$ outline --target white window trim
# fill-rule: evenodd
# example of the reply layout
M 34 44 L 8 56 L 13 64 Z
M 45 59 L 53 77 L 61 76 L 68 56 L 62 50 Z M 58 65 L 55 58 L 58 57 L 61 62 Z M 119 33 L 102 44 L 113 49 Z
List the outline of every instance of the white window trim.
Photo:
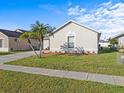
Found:
M 77 47 L 76 44 L 76 34 L 75 33 L 71 34 L 69 34 L 67 33 L 65 41 L 67 44 L 68 47 L 68 37 L 70 36 L 74 36 L 74 48 L 68 48 L 71 49 L 75 49 Z
M 67 41 L 67 45 L 69 49 L 71 49 L 75 48 L 75 41 L 74 40 L 75 36 L 68 36 L 67 38 L 68 40 Z M 72 38 L 73 37 L 73 41 L 71 42 L 70 41 L 69 39 Z M 73 47 L 70 46 L 70 43 L 74 43 L 73 44 Z
M 0 40 L 2 40 L 2 47 L 0 47 L 1 48 L 5 48 L 3 47 L 4 41 L 1 37 Z

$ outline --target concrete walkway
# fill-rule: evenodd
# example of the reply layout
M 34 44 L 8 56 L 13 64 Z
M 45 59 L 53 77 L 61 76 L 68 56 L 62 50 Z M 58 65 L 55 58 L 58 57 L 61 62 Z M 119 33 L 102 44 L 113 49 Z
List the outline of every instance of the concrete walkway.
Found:
M 35 52 L 30 51 L 28 52 L 23 52 L 12 54 L 1 56 L 0 57 L 0 64 L 1 64 L 12 61 L 24 58 L 29 57 L 36 54 L 33 53 Z
M 2 64 L 4 63 L 20 59 L 28 57 L 33 55 L 35 54 L 31 51 L 32 52 L 24 52 L 13 54 L 8 55 L 0 56 L 0 69 L 3 70 L 7 70 L 19 72 L 29 73 L 33 74 L 37 74 L 51 76 L 65 78 L 69 78 L 79 80 L 95 81 L 97 82 L 106 83 L 114 85 L 117 85 L 124 86 L 124 77 L 120 76 L 105 75 L 101 74 L 87 73 L 82 72 L 68 71 L 60 70 L 46 69 L 42 68 L 28 67 L 22 66 L 6 65 Z
M 82 72 L 66 71 L 62 70 L 58 70 L 48 69 L 40 68 L 28 67 L 22 66 L 6 65 L 2 65 L 1 63 L 0 68 L 2 70 L 6 70 L 20 72 L 35 74 L 37 74 L 51 76 L 63 78 L 68 78 L 72 79 L 81 80 L 94 81 L 104 83 L 115 85 L 117 85 L 124 86 L 124 77 L 120 76 L 105 75 L 101 74 L 86 73 Z

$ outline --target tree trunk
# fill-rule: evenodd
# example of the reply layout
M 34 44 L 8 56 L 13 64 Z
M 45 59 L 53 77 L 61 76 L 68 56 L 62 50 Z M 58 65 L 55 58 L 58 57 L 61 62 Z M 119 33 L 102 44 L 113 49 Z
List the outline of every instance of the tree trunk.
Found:
M 30 40 L 28 38 L 28 43 L 30 47 L 33 51 L 38 58 L 39 56 L 32 45 Z
M 37 57 L 39 57 L 39 56 L 31 44 L 29 44 L 29 45 Z
M 43 39 L 41 39 L 40 42 L 40 59 L 42 55 L 43 45 Z

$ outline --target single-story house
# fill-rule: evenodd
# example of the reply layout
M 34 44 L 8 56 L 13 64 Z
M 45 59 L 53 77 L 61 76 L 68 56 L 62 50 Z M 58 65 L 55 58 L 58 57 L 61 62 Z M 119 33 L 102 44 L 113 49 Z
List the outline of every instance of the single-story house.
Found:
M 24 30 L 18 29 L 14 31 L 7 30 L 1 29 L 0 30 L 0 51 L 3 52 L 7 52 L 17 50 L 29 50 L 30 49 L 29 45 L 24 41 L 26 40 L 20 40 L 19 37 L 22 33 L 27 32 Z M 34 40 L 32 40 L 33 47 L 34 46 L 38 47 L 37 46 L 36 41 Z
M 117 35 L 113 37 L 113 38 L 117 39 L 118 43 L 119 48 L 120 47 L 124 47 L 124 33 L 121 33 Z
M 97 54 L 99 50 L 99 41 L 101 33 L 97 32 L 96 31 L 84 26 L 83 25 L 72 20 L 70 20 L 56 29 L 51 33 L 45 36 L 43 44 L 43 49 L 45 50 L 49 50 L 47 51 L 52 52 L 73 53 L 93 53 Z M 11 31 L 0 29 L 0 51 L 4 51 L 19 50 L 28 50 L 30 49 L 29 45 L 24 41 L 26 40 L 21 40 L 20 41 L 19 36 L 24 32 L 26 31 L 18 29 L 15 31 Z M 36 40 L 33 40 L 32 42 L 33 46 L 37 48 L 37 50 L 39 45 Z
M 100 47 L 109 47 L 110 43 L 109 41 L 104 40 L 100 40 L 99 43 Z
M 96 32 L 96 31 L 84 26 L 83 25 L 72 20 L 71 20 L 67 22 L 56 29 L 51 33 L 49 37 L 45 38 L 44 43 L 44 49 L 48 49 L 52 52 L 62 52 L 79 53 L 95 53 L 97 54 L 99 50 L 99 43 L 100 35 L 102 35 L 98 32 Z

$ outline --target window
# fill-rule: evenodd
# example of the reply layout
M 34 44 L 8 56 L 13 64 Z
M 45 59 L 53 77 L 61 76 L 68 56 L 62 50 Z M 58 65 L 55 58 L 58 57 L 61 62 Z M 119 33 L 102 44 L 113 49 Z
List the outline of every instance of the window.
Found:
M 68 36 L 68 48 L 74 48 L 74 36 Z
M 0 39 L 0 48 L 2 48 L 2 45 L 3 41 L 4 40 Z

